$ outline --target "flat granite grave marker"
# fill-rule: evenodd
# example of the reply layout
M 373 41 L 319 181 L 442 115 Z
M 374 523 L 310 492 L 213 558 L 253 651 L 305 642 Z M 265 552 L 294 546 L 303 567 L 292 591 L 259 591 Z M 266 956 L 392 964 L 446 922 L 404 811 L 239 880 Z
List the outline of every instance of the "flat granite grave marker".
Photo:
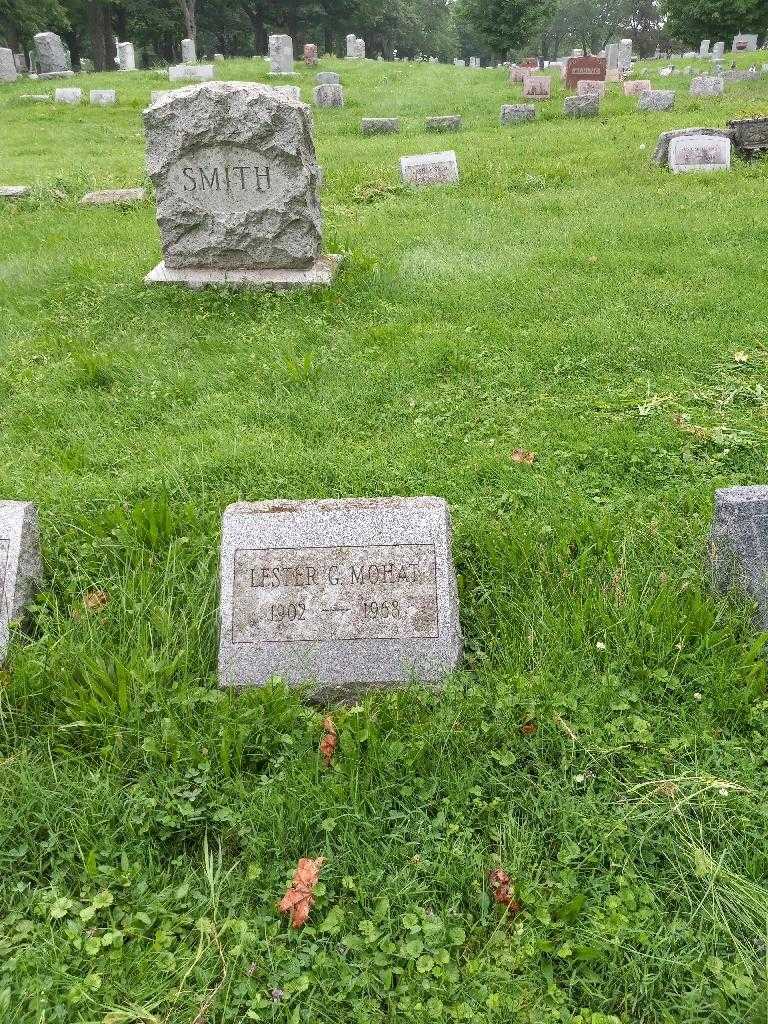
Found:
M 722 592 L 735 591 L 741 593 L 756 603 L 756 623 L 761 630 L 768 630 L 768 485 L 750 485 L 720 489 L 715 492 L 715 511 L 709 539 L 709 558 L 715 588 Z
M 54 99 L 55 103 L 64 104 L 77 104 L 81 103 L 82 97 L 82 91 L 78 88 L 57 88 L 54 93 Z
M 30 188 L 27 186 L 0 186 L 0 199 L 9 200 L 24 198 L 30 194 Z
M 400 118 L 361 118 L 361 134 L 369 136 L 369 135 L 399 133 L 400 129 Z
M 454 151 L 445 151 L 440 153 L 406 156 L 400 158 L 400 172 L 403 183 L 415 186 L 424 186 L 450 184 L 458 183 L 459 175 L 456 155 Z
M 18 78 L 18 73 L 13 53 L 10 48 L 0 47 L 0 82 L 15 82 Z
M 669 144 L 668 164 L 672 173 L 691 172 L 709 172 L 730 169 L 731 143 L 729 138 L 703 135 L 689 135 L 672 138 Z
M 715 129 L 703 127 L 690 127 L 692 128 L 679 129 L 662 132 L 659 136 L 652 157 L 652 163 L 658 166 L 668 166 L 669 158 L 669 148 L 673 139 L 681 137 L 702 136 L 721 138 L 731 141 L 731 132 L 727 129 Z
M 182 63 L 168 68 L 168 75 L 169 81 L 181 81 L 185 80 L 208 81 L 215 79 L 215 65 L 211 64 L 205 64 L 195 65 Z
M 146 278 L 146 283 L 177 283 L 195 288 L 210 284 L 279 289 L 331 283 L 341 257 L 322 254 L 322 220 L 318 193 L 319 173 L 312 136 L 311 108 L 274 87 L 246 82 L 214 82 L 178 89 L 155 101 L 143 114 L 147 140 L 149 175 L 154 183 L 164 259 Z
M 412 680 L 435 683 L 457 666 L 462 648 L 449 510 L 441 498 L 421 497 L 308 501 L 269 501 L 231 504 L 225 511 L 222 523 L 219 682 L 225 686 L 262 685 L 276 675 L 290 684 L 314 683 L 314 699 L 349 698 L 368 688 L 405 684 Z
M 642 112 L 661 112 L 669 110 L 674 107 L 676 95 L 675 91 L 671 90 L 653 90 L 641 93 L 638 99 L 638 110 Z
M 506 104 L 501 106 L 500 121 L 502 126 L 532 121 L 536 118 L 536 108 L 533 104 L 517 105 Z
M 577 83 L 577 96 L 590 96 L 595 95 L 602 99 L 605 95 L 606 84 L 604 81 L 584 79 L 580 79 Z
M 42 568 L 36 507 L 32 503 L 17 501 L 0 501 L 0 663 L 5 661 L 8 648 L 10 623 L 22 618 L 26 607 L 33 597 L 42 579 Z
M 136 205 L 144 201 L 146 194 L 146 190 L 140 187 L 135 188 L 104 190 L 95 191 L 87 193 L 80 200 L 80 205 L 108 205 L 127 206 Z
M 645 92 L 651 91 L 652 85 L 649 80 L 632 80 L 623 82 L 623 90 L 625 96 L 638 96 Z
M 66 52 L 62 40 L 55 32 L 42 32 L 34 35 L 37 77 L 43 79 L 50 79 L 73 76 L 73 72 L 69 66 Z
M 460 130 L 462 123 L 462 119 L 460 115 L 442 115 L 440 116 L 431 116 L 426 118 L 426 130 L 436 132 L 448 132 Z
M 564 104 L 564 114 L 569 117 L 580 118 L 594 117 L 599 115 L 600 102 L 599 96 L 576 96 L 566 97 Z
M 116 94 L 115 90 L 90 90 L 89 97 L 90 104 L 102 106 L 113 105 L 116 103 Z
M 545 76 L 527 76 L 523 82 L 523 98 L 528 99 L 549 99 L 551 94 L 551 81 L 549 77 Z
M 336 108 L 340 108 L 344 106 L 344 100 L 343 87 L 339 84 L 322 84 L 316 86 L 313 90 L 313 97 L 315 105 L 319 107 Z
M 693 78 L 690 83 L 689 92 L 691 96 L 698 97 L 711 97 L 723 95 L 725 86 L 722 76 L 699 75 Z

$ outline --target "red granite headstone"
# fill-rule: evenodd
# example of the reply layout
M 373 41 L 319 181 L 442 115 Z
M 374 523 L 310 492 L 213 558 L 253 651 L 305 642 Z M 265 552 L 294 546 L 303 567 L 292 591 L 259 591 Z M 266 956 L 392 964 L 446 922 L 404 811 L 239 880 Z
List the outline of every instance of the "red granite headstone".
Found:
M 539 61 L 537 57 L 527 57 L 518 63 L 520 67 L 529 68 L 539 68 Z
M 576 88 L 577 82 L 581 80 L 596 81 L 604 81 L 606 77 L 606 58 L 591 56 L 569 58 L 566 63 L 566 87 L 570 89 Z
M 308 43 L 304 45 L 303 54 L 305 65 L 310 66 L 315 66 L 318 62 L 318 52 L 317 45 L 312 43 Z

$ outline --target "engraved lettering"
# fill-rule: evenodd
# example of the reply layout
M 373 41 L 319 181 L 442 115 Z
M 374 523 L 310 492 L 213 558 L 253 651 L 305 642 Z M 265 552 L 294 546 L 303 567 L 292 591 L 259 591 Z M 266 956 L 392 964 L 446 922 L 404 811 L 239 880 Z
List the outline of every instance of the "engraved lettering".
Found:
M 193 173 L 193 167 L 185 167 L 181 169 L 184 176 L 191 183 L 191 187 L 184 185 L 184 192 L 189 192 L 195 191 L 197 187 L 197 183 Z
M 212 192 L 215 184 L 215 191 L 219 191 L 219 177 L 218 168 L 214 167 L 209 178 L 204 169 L 202 167 L 198 168 L 200 176 L 202 189 L 205 190 L 206 184 Z

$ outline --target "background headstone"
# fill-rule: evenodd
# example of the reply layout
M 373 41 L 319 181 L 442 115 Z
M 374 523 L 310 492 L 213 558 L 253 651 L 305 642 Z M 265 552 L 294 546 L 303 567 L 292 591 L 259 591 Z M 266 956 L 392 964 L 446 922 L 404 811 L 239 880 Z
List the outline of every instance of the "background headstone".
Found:
M 519 105 L 512 105 L 506 104 L 501 106 L 500 122 L 502 126 L 507 125 L 530 121 L 534 120 L 536 116 L 536 110 L 535 106 L 531 104 Z
M 339 108 L 344 106 L 344 100 L 343 87 L 339 84 L 322 84 L 315 87 L 313 91 L 313 97 L 315 105 L 319 107 L 334 107 Z
M 358 59 L 365 59 L 366 55 L 366 45 L 364 39 L 360 38 L 357 38 L 355 44 L 355 57 Z
M 676 93 L 672 90 L 652 90 L 641 93 L 638 100 L 638 110 L 642 112 L 661 112 L 672 109 L 675 103 Z
M 318 85 L 331 84 L 340 84 L 340 77 L 338 73 L 327 71 L 317 73 L 315 81 Z
M 346 59 L 357 59 L 356 44 L 356 37 L 354 33 L 351 33 L 346 36 Z
M 68 58 L 62 40 L 56 33 L 50 32 L 36 33 L 34 37 L 37 69 L 39 77 L 67 77 L 73 74 L 68 65 Z
M 725 170 L 730 170 L 731 143 L 729 138 L 706 135 L 689 135 L 674 137 L 669 144 L 668 166 L 673 173 Z
M 631 71 L 632 61 L 632 39 L 626 38 L 621 40 L 618 46 L 618 66 L 620 73 L 627 74 Z
M 609 69 L 614 69 L 618 67 L 618 43 L 609 43 L 606 48 L 606 67 Z
M 82 91 L 78 88 L 56 88 L 54 95 L 54 102 L 61 104 L 77 104 L 81 103 L 82 97 Z
M 102 190 L 86 193 L 80 200 L 80 205 L 109 205 L 126 206 L 137 205 L 145 200 L 146 192 L 145 188 L 129 188 L 123 189 Z
M 186 38 L 181 40 L 181 55 L 182 63 L 196 63 L 197 59 L 195 40 L 188 38 Z
M 388 134 L 400 132 L 400 118 L 361 118 L 361 133 L 365 135 Z
M 700 75 L 691 79 L 689 90 L 691 96 L 698 97 L 709 97 L 723 95 L 725 85 L 722 76 L 716 76 Z
M 577 96 L 587 96 L 596 95 L 600 98 L 604 98 L 606 85 L 604 81 L 598 81 L 586 79 L 582 79 L 577 82 Z
M 732 49 L 735 52 L 752 52 L 758 50 L 758 36 L 755 34 L 746 34 L 740 33 L 735 36 L 733 40 Z
M 700 44 L 699 56 L 702 58 L 708 57 L 710 49 L 710 39 L 703 39 Z
M 660 134 L 652 157 L 652 163 L 662 167 L 668 165 L 669 147 L 672 140 L 679 137 L 703 135 L 731 140 L 731 131 L 726 129 L 716 129 L 701 127 L 688 128 L 667 131 Z
M 582 118 L 598 116 L 599 112 L 600 101 L 597 96 L 572 96 L 566 98 L 564 102 L 564 112 L 566 116 L 577 118 Z
M 457 115 L 443 115 L 427 117 L 426 122 L 426 131 L 443 132 L 457 131 L 461 128 L 462 120 L 461 116 Z
M 623 91 L 625 96 L 638 96 L 645 92 L 651 91 L 652 87 L 650 80 L 632 80 L 623 82 Z
M 723 59 L 725 48 L 725 42 L 720 41 L 715 43 L 712 51 L 712 58 L 715 60 Z
M 318 62 L 318 52 L 317 45 L 312 43 L 305 43 L 303 50 L 303 58 L 306 66 L 315 66 Z
M 456 155 L 454 151 L 400 157 L 400 172 L 403 183 L 418 186 L 450 184 L 458 183 L 459 174 Z
M 551 81 L 548 76 L 529 76 L 524 79 L 522 93 L 524 99 L 549 99 L 551 94 Z
M 219 676 L 221 685 L 261 685 L 276 675 L 292 684 L 315 682 L 315 698 L 348 698 L 369 687 L 404 684 L 413 679 L 435 683 L 457 666 L 462 649 L 455 570 L 452 557 L 450 516 L 445 502 L 437 498 L 387 498 L 292 502 L 284 501 L 233 504 L 226 509 L 222 523 Z
M 9 48 L 0 47 L 0 81 L 5 82 L 15 82 L 18 78 L 18 73 L 12 50 Z
M 270 75 L 285 75 L 294 74 L 293 40 L 288 34 L 274 34 L 269 36 Z
M 181 64 L 168 68 L 168 73 L 169 81 L 181 81 L 185 80 L 208 81 L 213 80 L 215 76 L 215 65 L 211 64 Z
M 27 61 L 24 52 L 13 53 L 13 57 L 17 72 L 21 74 L 27 72 Z
M 136 71 L 134 47 L 131 42 L 120 42 L 117 48 L 119 67 L 121 71 Z
M 114 105 L 116 102 L 116 94 L 115 90 L 91 90 L 89 96 L 90 105 L 97 105 L 101 106 Z
M 592 56 L 569 58 L 566 63 L 565 76 L 566 88 L 575 90 L 578 82 L 583 80 L 598 81 L 604 81 L 606 77 L 607 66 L 606 59 Z

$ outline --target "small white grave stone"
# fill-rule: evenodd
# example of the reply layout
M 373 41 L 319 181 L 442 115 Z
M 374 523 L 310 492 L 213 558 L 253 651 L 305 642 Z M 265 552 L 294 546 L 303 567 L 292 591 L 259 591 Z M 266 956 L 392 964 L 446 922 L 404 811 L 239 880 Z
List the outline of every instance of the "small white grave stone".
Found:
M 400 158 L 400 172 L 403 183 L 418 186 L 453 184 L 458 183 L 459 177 L 457 158 L 455 151 L 448 151 L 421 155 L 405 156 Z
M 89 96 L 90 104 L 93 105 L 103 106 L 114 105 L 116 102 L 116 90 L 90 90 Z
M 122 42 L 117 45 L 118 61 L 120 70 L 125 72 L 136 70 L 134 47 L 131 42 Z
M 82 100 L 82 91 L 78 88 L 56 88 L 54 95 L 54 99 L 55 103 L 64 104 L 79 104 Z
M 182 63 L 188 63 L 192 64 L 197 61 L 195 41 L 189 38 L 185 38 L 181 42 Z

